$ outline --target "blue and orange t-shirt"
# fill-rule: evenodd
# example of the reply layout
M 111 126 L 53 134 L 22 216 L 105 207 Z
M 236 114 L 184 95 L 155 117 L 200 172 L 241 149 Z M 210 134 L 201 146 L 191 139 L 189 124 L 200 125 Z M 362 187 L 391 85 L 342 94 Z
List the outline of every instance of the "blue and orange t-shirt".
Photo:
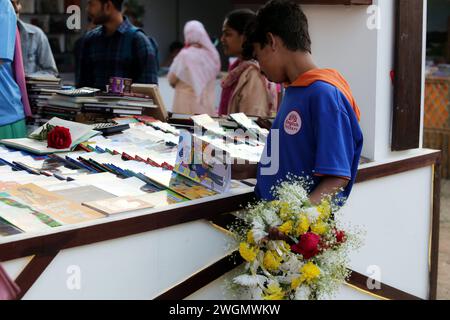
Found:
M 283 101 L 268 138 L 265 151 L 258 168 L 256 193 L 260 199 L 273 200 L 272 188 L 276 186 L 290 175 L 309 178 L 311 182 L 311 193 L 325 176 L 334 176 L 348 179 L 349 183 L 340 196 L 346 198 L 350 195 L 357 173 L 359 161 L 363 144 L 363 136 L 359 123 L 360 113 L 347 82 L 337 71 L 329 69 L 314 69 L 302 75 L 286 89 Z

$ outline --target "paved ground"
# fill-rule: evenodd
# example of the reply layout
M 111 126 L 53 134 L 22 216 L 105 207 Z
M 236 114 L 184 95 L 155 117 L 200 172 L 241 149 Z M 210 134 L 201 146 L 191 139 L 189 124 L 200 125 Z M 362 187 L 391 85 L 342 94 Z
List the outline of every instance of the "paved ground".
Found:
M 444 300 L 450 300 L 450 180 L 443 180 L 441 190 L 441 217 L 440 240 L 439 270 L 438 285 L 438 299 Z

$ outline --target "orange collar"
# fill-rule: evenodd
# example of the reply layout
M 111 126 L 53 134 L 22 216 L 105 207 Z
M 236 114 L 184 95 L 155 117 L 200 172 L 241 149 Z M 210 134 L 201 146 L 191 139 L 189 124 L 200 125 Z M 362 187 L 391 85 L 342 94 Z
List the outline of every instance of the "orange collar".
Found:
M 353 96 L 352 92 L 348 83 L 345 79 L 337 70 L 331 69 L 313 69 L 306 72 L 301 75 L 292 83 L 288 86 L 295 87 L 306 87 L 318 81 L 322 81 L 334 86 L 341 91 L 350 103 L 359 122 L 361 115 L 360 110 Z

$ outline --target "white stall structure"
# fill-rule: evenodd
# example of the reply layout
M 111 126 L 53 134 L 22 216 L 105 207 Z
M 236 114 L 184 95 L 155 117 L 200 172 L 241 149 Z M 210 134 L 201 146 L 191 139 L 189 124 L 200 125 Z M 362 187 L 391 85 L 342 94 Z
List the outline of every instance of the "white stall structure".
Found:
M 439 169 L 440 152 L 422 149 L 422 135 L 426 10 L 426 0 L 304 0 L 304 9 L 309 19 L 315 59 L 319 66 L 339 69 L 349 81 L 361 109 L 365 143 L 363 156 L 372 161 L 361 165 L 354 190 L 344 211 L 345 220 L 366 230 L 366 237 L 362 248 L 352 256 L 352 277 L 337 295 L 337 299 L 435 299 L 437 282 L 440 180 Z M 229 299 L 230 295 L 224 288 L 225 281 L 241 263 L 235 248 L 228 247 L 229 235 L 224 228 L 231 212 L 237 210 L 253 197 L 253 187 L 237 192 L 171 206 L 162 209 L 139 211 L 81 225 L 60 228 L 44 234 L 20 235 L 0 239 L 0 260 L 9 274 L 22 289 L 21 299 Z M 259 1 L 234 1 L 237 7 L 247 6 L 246 2 L 254 3 Z

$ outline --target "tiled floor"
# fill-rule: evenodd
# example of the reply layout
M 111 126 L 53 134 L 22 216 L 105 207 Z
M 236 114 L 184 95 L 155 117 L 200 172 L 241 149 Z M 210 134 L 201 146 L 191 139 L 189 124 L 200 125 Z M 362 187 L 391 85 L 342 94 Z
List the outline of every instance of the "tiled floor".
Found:
M 450 300 L 450 180 L 445 180 L 442 182 L 441 193 L 441 216 L 440 239 L 439 271 L 438 280 L 438 299 L 444 300 L 442 299 Z

